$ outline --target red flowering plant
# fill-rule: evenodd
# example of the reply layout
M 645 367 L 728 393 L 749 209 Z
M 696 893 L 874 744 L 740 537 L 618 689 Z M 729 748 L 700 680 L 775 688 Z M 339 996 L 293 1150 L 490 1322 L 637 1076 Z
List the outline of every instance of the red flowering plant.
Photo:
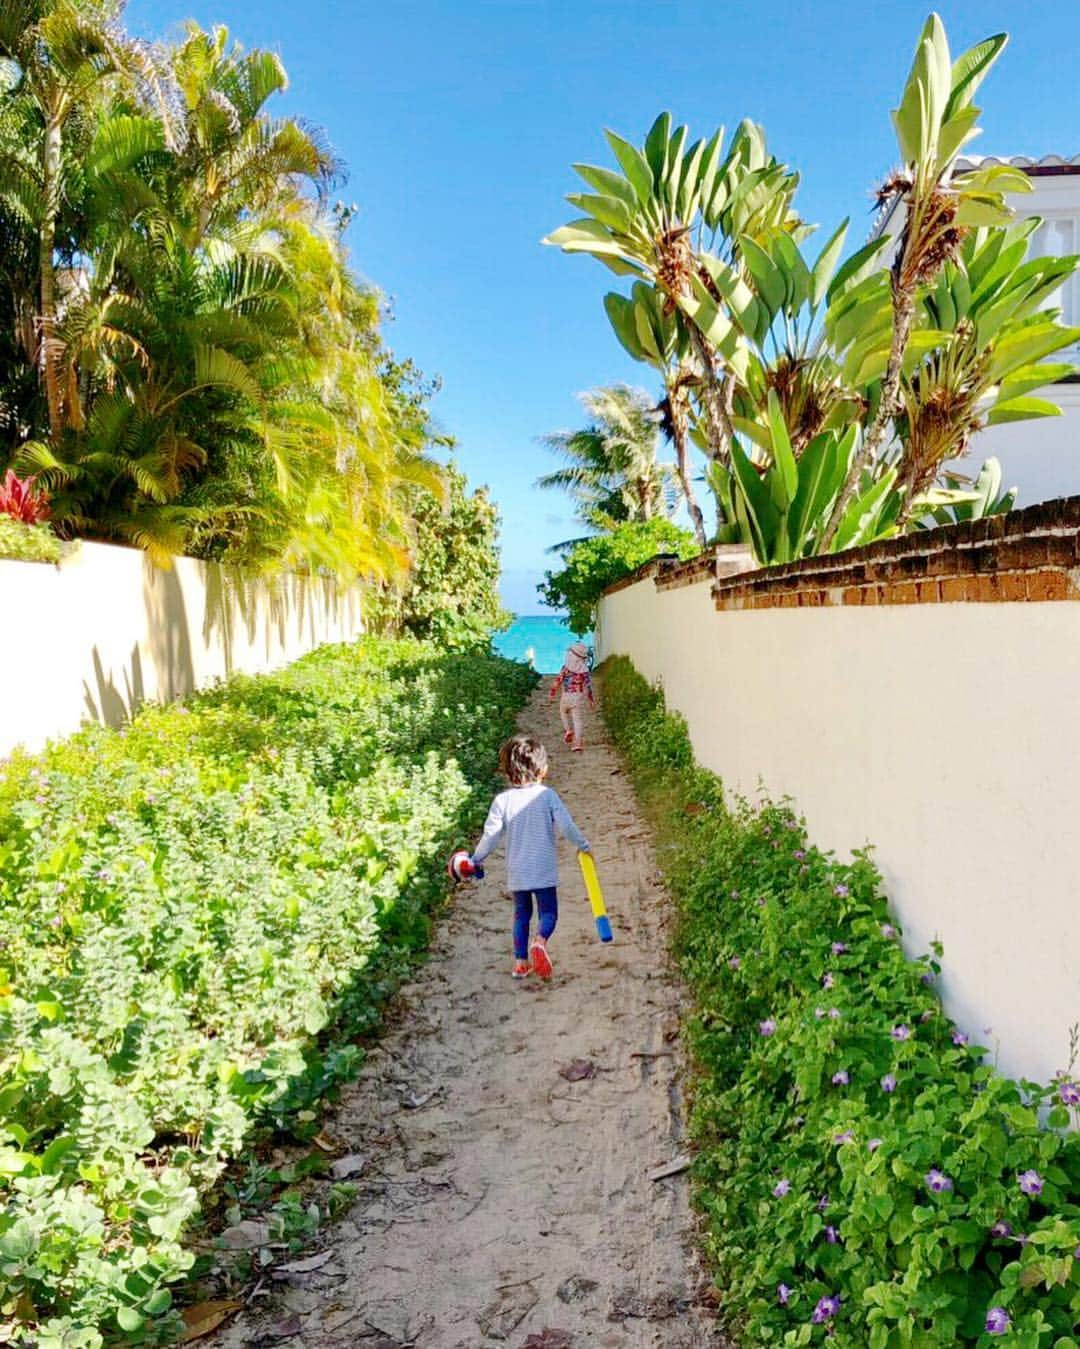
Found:
M 0 515 L 6 515 L 24 524 L 33 525 L 46 521 L 50 514 L 49 503 L 43 491 L 35 486 L 34 478 L 19 479 L 13 470 L 9 469 L 0 484 Z

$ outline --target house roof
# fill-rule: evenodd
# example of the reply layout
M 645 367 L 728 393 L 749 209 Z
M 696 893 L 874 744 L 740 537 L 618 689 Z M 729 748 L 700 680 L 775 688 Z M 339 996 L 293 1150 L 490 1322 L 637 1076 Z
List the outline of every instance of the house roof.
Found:
M 1080 174 L 1080 154 L 1068 158 L 1055 154 L 1048 154 L 1037 158 L 1024 155 L 1001 156 L 989 155 L 971 155 L 958 158 L 956 162 L 957 169 L 963 171 L 985 166 L 999 165 L 1020 168 L 1032 176 L 1047 176 Z

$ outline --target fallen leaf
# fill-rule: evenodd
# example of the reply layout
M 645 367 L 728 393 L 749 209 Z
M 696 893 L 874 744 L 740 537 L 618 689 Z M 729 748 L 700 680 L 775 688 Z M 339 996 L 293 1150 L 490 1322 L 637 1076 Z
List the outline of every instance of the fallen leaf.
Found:
M 273 1271 L 274 1277 L 286 1277 L 292 1274 L 302 1274 L 312 1272 L 321 1268 L 333 1258 L 333 1251 L 326 1250 L 311 1256 L 282 1265 Z
M 178 1342 L 186 1343 L 199 1339 L 211 1333 L 235 1312 L 241 1308 L 243 1304 L 232 1300 L 204 1302 L 184 1308 L 181 1313 L 185 1329 Z
M 650 1181 L 658 1181 L 681 1173 L 689 1168 L 693 1162 L 693 1158 L 687 1154 L 682 1154 L 666 1164 L 662 1164 L 649 1172 L 648 1177 Z
M 418 1095 L 411 1092 L 402 1097 L 402 1104 L 406 1109 L 413 1110 L 419 1109 L 440 1094 L 440 1087 L 433 1090 L 422 1095 Z
M 227 1249 L 240 1251 L 253 1249 L 268 1243 L 270 1239 L 269 1223 L 253 1220 L 245 1220 L 222 1231 L 221 1240 Z
M 599 1285 L 596 1281 L 580 1275 L 572 1275 L 557 1287 L 556 1294 L 560 1301 L 567 1304 L 580 1301 L 584 1299 L 597 1289 Z
M 324 1152 L 331 1152 L 336 1151 L 336 1144 L 323 1132 L 319 1132 L 311 1141 Z
M 530 1334 L 524 1342 L 523 1349 L 571 1349 L 573 1338 L 569 1331 L 546 1328 L 542 1332 Z
M 684 807 L 685 813 L 691 815 L 699 815 L 705 812 L 706 807 L 701 802 L 689 802 Z
M 337 1180 L 342 1180 L 361 1173 L 367 1164 L 367 1158 L 359 1154 L 352 1154 L 345 1157 L 340 1158 L 333 1163 L 330 1169 L 331 1177 Z
M 558 1070 L 560 1076 L 569 1082 L 575 1082 L 593 1078 L 596 1073 L 596 1066 L 591 1060 L 575 1059 L 568 1065 Z

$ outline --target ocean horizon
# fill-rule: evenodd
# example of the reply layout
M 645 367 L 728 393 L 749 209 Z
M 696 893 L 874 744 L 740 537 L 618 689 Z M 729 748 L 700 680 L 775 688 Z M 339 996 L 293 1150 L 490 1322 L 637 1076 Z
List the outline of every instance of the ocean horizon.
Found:
M 592 648 L 593 640 L 591 632 L 583 637 L 572 632 L 563 616 L 552 614 L 515 615 L 514 620 L 508 629 L 493 636 L 493 646 L 506 658 L 532 664 L 539 673 L 547 675 L 559 673 L 567 647 L 576 641 L 584 641 Z

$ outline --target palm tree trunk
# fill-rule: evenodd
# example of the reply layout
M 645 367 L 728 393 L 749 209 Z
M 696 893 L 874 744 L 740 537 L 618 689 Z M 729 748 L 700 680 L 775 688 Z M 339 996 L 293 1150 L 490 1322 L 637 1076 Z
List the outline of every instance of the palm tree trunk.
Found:
M 59 211 L 59 183 L 62 149 L 62 129 L 59 119 L 50 118 L 46 124 L 43 166 L 43 185 L 44 207 L 39 240 L 42 364 L 48 406 L 50 437 L 54 443 L 59 439 L 62 428 L 62 405 L 60 383 L 60 364 L 56 338 L 56 282 L 54 260 L 56 222 Z
M 729 460 L 733 434 L 729 415 L 725 407 L 725 398 L 721 381 L 717 378 L 714 352 L 695 324 L 689 322 L 688 327 L 693 347 L 701 368 L 701 403 L 705 412 L 709 443 L 710 456 L 723 461 Z
M 901 286 L 899 279 L 900 265 L 894 267 L 892 286 L 894 319 L 889 359 L 877 413 L 850 468 L 847 478 L 834 506 L 820 549 L 823 554 L 829 551 L 844 514 L 855 492 L 864 468 L 872 463 L 899 408 L 899 391 L 903 363 L 915 316 L 915 287 Z
M 685 387 L 679 384 L 670 388 L 668 396 L 671 412 L 672 436 L 676 454 L 676 470 L 699 546 L 703 550 L 708 546 L 703 515 L 695 497 L 690 476 L 689 457 L 688 419 L 685 398 Z

